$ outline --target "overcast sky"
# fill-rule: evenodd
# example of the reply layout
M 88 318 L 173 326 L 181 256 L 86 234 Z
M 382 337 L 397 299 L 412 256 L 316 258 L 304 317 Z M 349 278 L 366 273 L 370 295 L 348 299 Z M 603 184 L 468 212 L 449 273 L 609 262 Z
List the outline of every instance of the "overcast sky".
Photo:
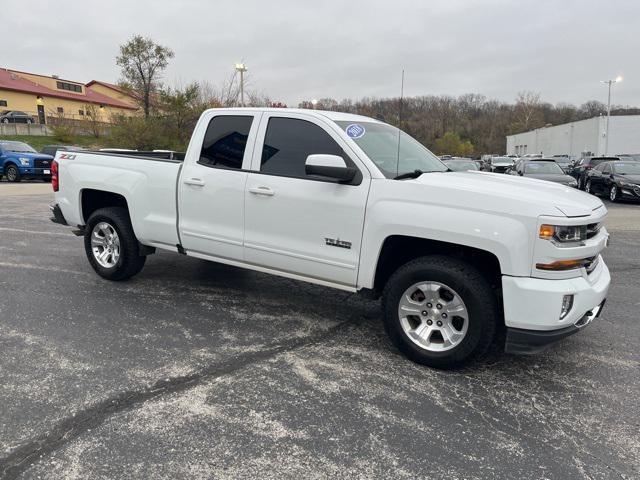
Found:
M 193 80 L 221 83 L 233 70 L 233 64 L 243 58 L 250 71 L 253 87 L 294 107 L 300 100 L 324 97 L 349 98 L 398 96 L 402 68 L 406 69 L 405 95 L 479 93 L 511 102 L 521 89 L 540 92 L 544 101 L 580 103 L 594 98 L 606 102 L 606 88 L 598 81 L 623 75 L 625 80 L 614 88 L 613 104 L 640 106 L 640 0 L 519 1 L 304 0 L 105 0 L 99 1 L 0 0 L 3 30 L 11 32 L 0 41 L 0 67 L 49 74 L 84 82 L 94 79 L 115 82 L 120 76 L 115 61 L 119 45 L 138 32 L 176 51 L 163 80 L 169 84 L 185 84 Z

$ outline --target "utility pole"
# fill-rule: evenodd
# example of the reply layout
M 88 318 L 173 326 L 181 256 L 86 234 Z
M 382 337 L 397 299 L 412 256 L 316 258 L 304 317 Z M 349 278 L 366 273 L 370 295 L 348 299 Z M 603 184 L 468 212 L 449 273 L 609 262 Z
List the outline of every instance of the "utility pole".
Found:
M 605 145 L 604 156 L 608 155 L 609 135 L 610 116 L 611 106 L 611 89 L 612 85 L 616 83 L 621 82 L 623 78 L 619 76 L 614 79 L 610 80 L 602 81 L 600 82 L 608 85 L 608 94 L 607 113 L 606 126 L 605 141 Z
M 241 106 L 243 107 L 245 106 L 244 99 L 244 74 L 247 70 L 246 64 L 242 63 L 236 63 L 235 66 L 235 70 L 240 73 L 240 88 Z

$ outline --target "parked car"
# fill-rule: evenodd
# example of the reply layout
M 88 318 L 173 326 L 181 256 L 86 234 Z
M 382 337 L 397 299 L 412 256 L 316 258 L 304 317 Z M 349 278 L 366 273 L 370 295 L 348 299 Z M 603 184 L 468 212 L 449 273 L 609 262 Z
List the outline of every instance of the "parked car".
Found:
M 0 179 L 3 175 L 11 182 L 18 182 L 25 178 L 38 178 L 50 181 L 53 158 L 52 156 L 40 153 L 24 142 L 0 140 Z
M 455 158 L 455 157 L 447 160 L 443 160 L 443 162 L 450 170 L 455 171 L 464 171 L 479 170 L 478 164 L 474 160 L 465 158 Z
M 571 171 L 573 167 L 573 163 L 569 155 L 554 155 L 550 157 L 550 158 L 556 162 L 561 168 L 564 172 L 569 174 Z
M 596 195 L 607 195 L 612 202 L 616 202 L 623 199 L 627 199 L 640 200 L 640 161 L 612 161 L 599 164 L 588 172 L 585 187 L 585 191 Z
M 26 113 L 21 111 L 16 111 L 6 110 L 0 113 L 0 123 L 8 124 L 11 123 L 24 123 L 28 124 L 35 123 L 33 117 Z
M 615 155 L 621 160 L 627 161 L 631 160 L 636 161 L 640 161 L 640 154 L 617 154 L 619 155 Z
M 96 274 L 110 280 L 128 279 L 142 270 L 146 256 L 159 248 L 194 257 L 299 280 L 382 299 L 383 323 L 394 344 L 413 361 L 437 367 L 452 367 L 469 361 L 488 349 L 497 331 L 506 328 L 506 350 L 529 354 L 584 327 L 599 315 L 610 284 L 610 274 L 600 254 L 607 242 L 606 210 L 599 199 L 550 184 L 519 178 L 498 181 L 494 176 L 451 171 L 420 143 L 391 125 L 366 117 L 343 113 L 279 109 L 207 109 L 195 127 L 184 161 L 143 157 L 125 153 L 59 152 L 54 163 L 55 204 L 51 206 L 54 221 L 83 232 L 85 253 Z M 259 303 L 248 302 L 246 308 L 260 308 Z
M 48 145 L 41 148 L 41 153 L 53 156 L 54 157 L 58 151 L 86 151 L 86 149 L 82 147 L 75 146 L 69 145 Z
M 543 154 L 539 153 L 529 153 L 531 154 L 526 154 L 520 157 L 521 158 L 530 159 L 539 158 L 543 158 Z
M 583 157 L 574 164 L 570 172 L 571 175 L 577 180 L 579 189 L 583 190 L 585 189 L 587 172 L 599 164 L 610 161 L 616 161 L 620 158 L 613 156 L 592 156 L 590 157 Z
M 495 173 L 504 173 L 513 167 L 514 163 L 513 159 L 508 157 L 493 157 L 487 161 L 484 166 L 484 171 L 489 171 Z
M 555 159 L 549 158 L 547 159 L 543 158 L 541 159 L 522 159 L 518 161 L 513 169 L 509 173 L 515 175 L 558 183 L 567 186 L 577 188 L 577 181 L 571 176 L 564 172 Z

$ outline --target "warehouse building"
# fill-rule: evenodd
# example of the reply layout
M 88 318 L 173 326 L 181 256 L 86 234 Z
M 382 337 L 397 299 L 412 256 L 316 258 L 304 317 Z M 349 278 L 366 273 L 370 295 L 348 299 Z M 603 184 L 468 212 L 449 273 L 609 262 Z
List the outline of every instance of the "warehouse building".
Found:
M 606 115 L 555 126 L 549 126 L 518 134 L 506 136 L 507 154 L 525 155 L 526 154 L 541 153 L 546 156 L 555 155 L 568 155 L 573 158 L 591 155 L 603 155 L 636 154 L 640 153 L 640 115 L 630 115 L 626 116 L 610 116 L 608 147 L 606 136 Z
M 49 76 L 0 68 L 0 111 L 20 111 L 29 114 L 34 123 L 50 124 L 63 119 L 77 121 L 83 121 L 90 117 L 101 122 L 109 122 L 114 115 L 135 115 L 140 111 L 136 100 L 119 87 L 108 83 L 94 80 L 86 84 L 74 81 L 62 79 L 56 76 Z

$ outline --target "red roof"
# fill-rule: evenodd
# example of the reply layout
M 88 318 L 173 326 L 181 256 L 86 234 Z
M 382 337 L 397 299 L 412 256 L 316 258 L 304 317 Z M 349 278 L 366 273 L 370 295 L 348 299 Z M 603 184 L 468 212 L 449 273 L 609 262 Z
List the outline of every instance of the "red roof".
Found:
M 38 84 L 21 76 L 9 70 L 0 68 L 0 89 L 29 93 L 41 96 L 60 98 L 78 101 L 83 101 L 88 103 L 104 105 L 127 109 L 136 110 L 137 108 L 119 100 L 107 96 L 94 91 L 90 88 L 84 88 L 82 94 L 78 93 L 77 94 L 54 90 Z

